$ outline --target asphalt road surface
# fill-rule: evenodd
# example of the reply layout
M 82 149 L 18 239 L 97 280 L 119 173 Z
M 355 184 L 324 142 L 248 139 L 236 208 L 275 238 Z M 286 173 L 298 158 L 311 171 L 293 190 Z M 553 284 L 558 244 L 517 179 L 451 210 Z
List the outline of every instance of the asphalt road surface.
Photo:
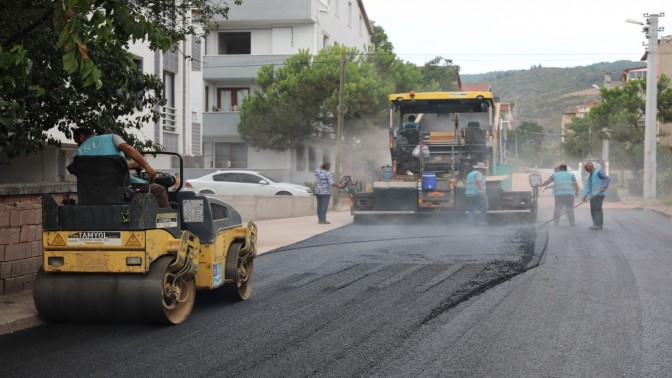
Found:
M 586 229 L 590 222 L 587 208 L 577 209 L 577 227 L 494 226 L 470 228 L 458 224 L 442 223 L 350 225 L 257 258 L 255 291 L 249 302 L 223 303 L 202 294 L 187 324 L 171 327 L 112 325 L 47 325 L 0 337 L 0 370 L 3 376 L 243 376 L 255 377 L 352 376 L 404 377 L 621 376 L 668 376 L 672 368 L 672 287 L 669 276 L 672 269 L 671 220 L 652 212 L 639 210 L 605 210 L 605 229 L 597 233 Z M 539 216 L 544 221 L 550 209 Z

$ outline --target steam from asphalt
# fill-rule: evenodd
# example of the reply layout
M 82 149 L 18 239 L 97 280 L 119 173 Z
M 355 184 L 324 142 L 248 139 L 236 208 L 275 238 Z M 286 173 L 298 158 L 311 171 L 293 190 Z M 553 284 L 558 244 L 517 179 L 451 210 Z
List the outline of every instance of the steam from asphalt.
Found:
M 368 183 L 377 180 L 381 173 L 380 167 L 391 163 L 391 159 L 389 147 L 389 132 L 387 127 L 374 129 L 353 139 L 349 144 L 347 149 L 347 155 L 344 160 L 343 170 L 342 175 L 351 175 L 354 180 L 364 183 Z

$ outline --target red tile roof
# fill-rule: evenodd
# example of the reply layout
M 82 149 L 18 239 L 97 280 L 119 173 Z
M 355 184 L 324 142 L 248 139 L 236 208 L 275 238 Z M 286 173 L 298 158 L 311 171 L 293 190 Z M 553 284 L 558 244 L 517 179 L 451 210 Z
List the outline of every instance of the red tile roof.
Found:
M 491 90 L 491 85 L 488 83 L 473 83 L 471 84 L 462 84 L 462 90 L 465 91 L 477 91 L 490 92 Z

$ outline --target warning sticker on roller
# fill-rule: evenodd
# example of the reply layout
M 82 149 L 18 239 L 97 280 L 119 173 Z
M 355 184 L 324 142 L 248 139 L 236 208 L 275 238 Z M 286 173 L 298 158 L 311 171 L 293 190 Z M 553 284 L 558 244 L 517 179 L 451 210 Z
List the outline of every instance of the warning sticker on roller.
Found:
M 56 236 L 53 240 L 50 245 L 53 246 L 66 246 L 66 245 L 63 239 L 60 234 L 56 234 Z
M 140 247 L 141 245 L 140 241 L 138 239 L 134 233 L 130 235 L 130 237 L 126 243 L 126 246 L 129 247 Z
M 115 246 L 122 246 L 121 237 L 121 232 L 86 231 L 70 234 L 68 235 L 67 244 L 71 246 L 92 245 Z

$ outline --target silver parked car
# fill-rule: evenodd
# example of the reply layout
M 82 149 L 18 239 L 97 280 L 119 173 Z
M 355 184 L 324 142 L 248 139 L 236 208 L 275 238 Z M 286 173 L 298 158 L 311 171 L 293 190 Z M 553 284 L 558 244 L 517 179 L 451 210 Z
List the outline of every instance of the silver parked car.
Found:
M 296 184 L 280 182 L 268 176 L 256 171 L 242 170 L 228 170 L 224 171 L 219 171 L 203 176 L 199 178 L 186 180 L 184 186 L 183 190 L 198 192 L 204 194 L 237 195 L 256 195 L 258 196 L 269 195 L 309 196 L 313 194 L 312 190 L 308 187 Z

